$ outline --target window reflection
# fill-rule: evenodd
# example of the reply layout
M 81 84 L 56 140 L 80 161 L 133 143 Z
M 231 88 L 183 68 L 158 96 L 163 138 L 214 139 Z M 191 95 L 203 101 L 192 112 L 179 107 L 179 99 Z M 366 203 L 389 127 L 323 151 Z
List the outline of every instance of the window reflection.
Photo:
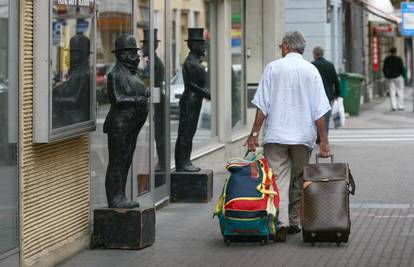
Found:
M 232 51 L 231 49 L 232 57 L 231 79 L 232 111 L 232 127 L 234 128 L 239 126 L 243 124 L 243 110 L 244 102 L 243 89 L 244 89 L 242 72 L 243 56 L 242 50 L 243 42 L 243 26 L 242 28 L 243 0 L 232 0 L 231 3 L 231 43 Z
M 10 0 L 0 0 L 0 96 L 0 119 L 1 123 L 0 132 L 0 223 L 0 255 L 18 246 L 18 242 L 17 227 L 18 223 L 17 216 L 17 190 L 18 186 L 17 155 L 17 141 L 13 135 L 16 130 L 18 117 L 13 108 L 17 106 L 17 93 L 18 91 L 17 84 L 13 84 L 11 75 L 17 72 L 17 66 L 12 63 L 17 58 L 10 46 L 10 44 L 18 46 L 18 40 L 9 40 L 13 36 L 9 34 L 9 30 L 18 31 L 17 26 L 10 22 L 17 21 L 16 17 L 12 18 L 8 16 L 14 1 Z
M 149 44 L 150 34 L 149 29 L 144 29 L 144 38 L 142 41 L 142 48 L 143 54 L 146 64 L 143 71 L 144 80 L 148 80 L 150 76 L 150 60 L 154 60 L 154 89 L 152 94 L 154 106 L 154 113 L 153 117 L 156 158 L 156 163 L 155 168 L 156 176 L 155 187 L 159 187 L 160 185 L 165 184 L 166 156 L 165 151 L 166 136 L 165 125 L 165 117 L 166 113 L 165 106 L 165 90 L 164 86 L 165 80 L 165 68 L 163 60 L 158 54 L 159 46 L 161 41 L 158 37 L 158 31 L 157 27 L 154 31 L 154 55 L 150 56 L 150 42 Z
M 136 146 L 133 162 L 132 175 L 135 185 L 133 189 L 135 193 L 134 197 L 148 193 L 151 189 L 150 172 L 151 163 L 150 158 L 150 118 L 148 115 L 147 121 L 140 132 Z M 150 24 L 149 20 L 150 16 L 150 0 L 138 0 L 136 3 L 136 8 L 135 12 L 136 16 L 136 38 L 142 45 L 144 39 L 149 40 L 144 35 L 146 30 L 149 29 Z M 141 54 L 141 60 L 139 66 L 138 72 L 144 83 L 148 88 L 150 87 L 149 62 L 149 58 Z
M 83 122 L 90 121 L 90 98 L 93 81 L 91 75 L 91 64 L 90 60 L 92 36 L 93 31 L 92 18 L 94 7 L 94 1 L 89 1 L 89 6 L 70 6 L 61 4 L 56 0 L 54 0 L 53 5 L 52 40 L 52 46 L 51 50 L 53 76 L 52 85 L 52 128 L 55 129 Z
M 59 75 L 55 76 L 53 87 L 53 118 L 52 123 L 54 129 L 73 124 L 83 122 L 89 120 L 91 79 L 90 78 L 90 64 L 89 60 L 90 48 L 90 39 L 82 34 L 77 34 L 70 39 L 68 58 L 69 56 L 69 68 L 66 74 L 62 77 Z

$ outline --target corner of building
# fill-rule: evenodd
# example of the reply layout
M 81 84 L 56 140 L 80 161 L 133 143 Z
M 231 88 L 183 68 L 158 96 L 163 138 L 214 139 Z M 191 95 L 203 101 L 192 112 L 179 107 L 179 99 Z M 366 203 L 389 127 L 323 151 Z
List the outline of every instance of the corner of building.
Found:
M 90 139 L 89 134 L 47 144 L 34 144 L 33 139 L 33 108 L 34 102 L 33 95 L 34 89 L 33 78 L 36 71 L 33 64 L 34 56 L 34 42 L 36 42 L 34 34 L 34 0 L 20 0 L 20 67 L 19 71 L 20 83 L 20 140 L 19 144 L 20 188 L 20 214 L 19 218 L 20 234 L 20 265 L 25 266 L 53 266 L 82 250 L 88 247 L 90 236 Z

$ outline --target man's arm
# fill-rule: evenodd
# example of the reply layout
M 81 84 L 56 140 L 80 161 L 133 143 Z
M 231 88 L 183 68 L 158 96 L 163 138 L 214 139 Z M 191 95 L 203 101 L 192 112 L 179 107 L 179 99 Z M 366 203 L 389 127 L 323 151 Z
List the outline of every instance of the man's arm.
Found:
M 399 57 L 400 65 L 400 70 L 402 74 L 403 78 L 404 78 L 405 75 L 404 74 L 405 72 L 404 65 L 403 61 L 401 57 Z
M 114 77 L 113 73 L 109 73 L 107 81 L 107 85 L 108 93 L 111 104 L 122 105 L 130 105 L 144 103 L 148 101 L 149 94 L 148 90 L 147 98 L 146 96 L 130 96 L 122 94 L 119 89 L 122 86 L 126 84 L 121 85 L 119 81 L 117 81 L 117 76 Z M 146 87 L 141 89 L 146 90 Z
M 211 96 L 209 90 L 205 88 L 203 88 L 199 86 L 195 83 L 194 82 L 190 82 L 192 87 L 191 88 L 193 91 L 194 92 L 209 100 L 211 100 Z
M 322 157 L 329 157 L 330 155 L 330 149 L 327 132 L 326 131 L 325 121 L 325 117 L 323 116 L 316 121 L 317 130 L 319 134 L 320 142 L 320 151 L 319 156 Z
M 256 146 L 258 146 L 258 136 L 262 125 L 264 120 L 265 120 L 265 116 L 263 112 L 258 108 L 257 108 L 255 120 L 253 125 L 251 133 L 248 138 L 246 142 L 246 144 L 248 147 L 248 151 L 254 151 L 256 150 Z

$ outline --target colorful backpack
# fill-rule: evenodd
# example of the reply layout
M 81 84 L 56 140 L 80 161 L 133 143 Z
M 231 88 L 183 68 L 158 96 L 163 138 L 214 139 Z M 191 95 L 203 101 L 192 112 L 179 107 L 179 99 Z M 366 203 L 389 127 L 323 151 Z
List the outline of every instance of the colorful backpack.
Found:
M 279 228 L 278 218 L 279 196 L 277 187 L 275 177 L 264 156 L 254 154 L 252 158 L 247 159 L 247 154 L 244 159 L 236 159 L 228 161 L 226 168 L 232 174 L 226 180 L 223 189 L 216 206 L 215 216 L 218 216 L 222 235 L 225 242 L 228 246 L 233 241 L 259 241 L 265 244 L 269 239 L 273 240 Z

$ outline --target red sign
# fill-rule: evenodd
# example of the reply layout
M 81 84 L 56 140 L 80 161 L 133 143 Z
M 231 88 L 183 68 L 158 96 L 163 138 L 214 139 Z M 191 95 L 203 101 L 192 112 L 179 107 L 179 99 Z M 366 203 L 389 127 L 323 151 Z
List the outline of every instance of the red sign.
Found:
M 384 32 L 393 33 L 393 27 L 390 25 L 380 25 L 382 26 L 378 26 L 374 27 L 374 31 L 377 33 Z
M 379 40 L 378 36 L 374 35 L 373 34 L 371 45 L 372 43 L 372 56 L 373 70 L 374 72 L 378 72 L 379 70 L 380 61 L 379 50 Z

